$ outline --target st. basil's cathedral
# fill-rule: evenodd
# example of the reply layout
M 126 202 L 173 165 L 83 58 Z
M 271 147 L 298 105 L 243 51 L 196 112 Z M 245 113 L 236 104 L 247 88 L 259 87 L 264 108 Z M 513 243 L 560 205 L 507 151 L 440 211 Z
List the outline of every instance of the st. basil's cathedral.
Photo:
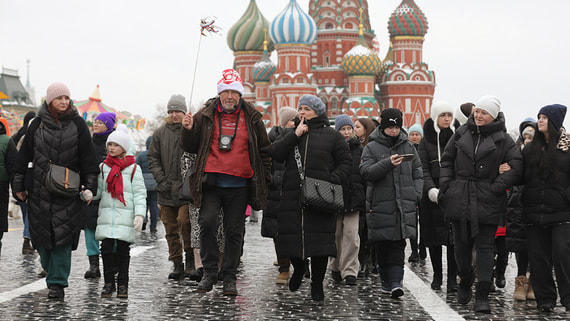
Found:
M 405 114 L 404 126 L 408 127 L 416 123 L 422 124 L 429 116 L 435 88 L 435 75 L 423 60 L 423 41 L 428 28 L 427 18 L 413 0 L 403 0 L 389 18 L 390 47 L 383 61 L 379 58 L 376 37 L 370 23 L 367 0 L 310 0 L 308 13 L 303 10 L 295 0 L 291 0 L 281 13 L 270 23 L 261 13 L 255 1 L 251 0 L 244 14 L 228 32 L 227 40 L 230 48 L 234 53 L 234 68 L 242 75 L 244 90 L 244 99 L 254 104 L 261 113 L 268 128 L 278 123 L 277 117 L 279 108 L 288 106 L 296 108 L 299 100 L 303 95 L 312 94 L 320 97 L 327 107 L 329 119 L 343 113 L 355 117 L 369 117 L 377 119 L 383 108 L 398 108 Z M 277 65 L 270 59 L 270 55 L 274 50 L 277 55 Z

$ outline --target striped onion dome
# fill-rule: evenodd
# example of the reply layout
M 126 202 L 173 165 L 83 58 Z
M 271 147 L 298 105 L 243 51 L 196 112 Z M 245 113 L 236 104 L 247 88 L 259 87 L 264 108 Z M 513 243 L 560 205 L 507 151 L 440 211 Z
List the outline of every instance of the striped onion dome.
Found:
M 288 6 L 272 21 L 269 34 L 272 40 L 275 44 L 312 44 L 316 39 L 317 31 L 317 27 L 312 17 L 302 10 L 296 0 L 290 0 Z
M 251 71 L 251 75 L 254 81 L 254 82 L 263 81 L 269 81 L 271 76 L 273 75 L 276 69 L 276 65 L 270 60 L 268 51 L 266 48 L 263 53 L 262 58 L 254 64 Z
M 392 37 L 399 36 L 419 36 L 423 37 L 427 32 L 428 26 L 427 18 L 417 5 L 413 0 L 403 0 L 401 4 L 396 9 L 392 14 L 389 20 L 388 25 L 389 32 Z
M 269 28 L 269 22 L 261 13 L 255 1 L 256 0 L 251 0 L 247 9 L 243 15 L 231 28 L 228 33 L 227 39 L 228 45 L 232 51 L 259 51 L 263 50 L 263 46 L 265 30 Z M 269 51 L 273 51 L 273 44 L 271 41 L 268 45 Z

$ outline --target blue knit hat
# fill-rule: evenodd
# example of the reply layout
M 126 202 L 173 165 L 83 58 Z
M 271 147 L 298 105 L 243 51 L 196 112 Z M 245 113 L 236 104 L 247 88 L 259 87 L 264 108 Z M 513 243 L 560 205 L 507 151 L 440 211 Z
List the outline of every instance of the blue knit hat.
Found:
M 409 134 L 411 134 L 413 132 L 418 132 L 423 138 L 423 130 L 422 126 L 418 123 L 416 123 L 409 128 L 408 133 Z
M 313 109 L 318 116 L 324 116 L 326 112 L 326 107 L 324 104 L 321 100 L 321 99 L 316 96 L 312 95 L 304 95 L 299 101 L 299 102 L 298 106 L 305 105 Z
M 343 126 L 350 125 L 354 130 L 354 124 L 350 116 L 345 114 L 341 114 L 341 115 L 336 116 L 335 121 L 335 128 L 337 131 L 341 129 Z
M 558 104 L 551 104 L 553 105 L 548 105 L 541 108 L 538 115 L 542 114 L 545 115 L 555 128 L 557 130 L 561 129 L 566 114 L 567 108 L 566 106 Z

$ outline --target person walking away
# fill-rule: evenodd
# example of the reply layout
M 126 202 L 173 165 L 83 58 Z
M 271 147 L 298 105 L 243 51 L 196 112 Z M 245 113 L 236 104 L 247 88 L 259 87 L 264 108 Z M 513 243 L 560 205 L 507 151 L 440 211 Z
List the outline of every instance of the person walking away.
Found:
M 270 142 L 260 113 L 249 103 L 242 99 L 243 87 L 240 75 L 234 69 L 227 69 L 222 72 L 222 78 L 217 85 L 218 97 L 212 100 L 194 115 L 187 113 L 184 118 L 181 140 L 184 151 L 197 154 L 195 168 L 190 178 L 190 186 L 195 206 L 200 208 L 199 218 L 200 232 L 200 250 L 204 271 L 204 275 L 197 288 L 198 292 L 210 292 L 218 280 L 218 271 L 219 251 L 217 243 L 217 233 L 220 209 L 223 209 L 223 224 L 225 239 L 224 254 L 222 259 L 223 295 L 237 296 L 236 274 L 240 259 L 245 222 L 245 213 L 248 203 L 255 211 L 265 208 L 267 189 L 271 175 Z
M 278 223 L 278 214 L 281 195 L 283 177 L 285 169 L 285 162 L 278 162 L 273 158 L 271 172 L 271 182 L 268 187 L 266 208 L 264 210 L 261 226 L 261 236 L 268 237 L 273 239 L 277 260 L 279 274 L 276 279 L 276 284 L 288 284 L 290 275 L 290 262 L 289 258 L 284 258 L 280 253 L 277 245 Z M 283 133 L 286 128 L 295 128 L 295 120 L 298 116 L 297 110 L 291 107 L 281 107 L 279 110 L 279 125 L 273 127 L 268 134 L 269 141 L 272 143 L 282 138 Z
M 13 140 L 7 135 L 4 123 L 0 123 L 0 257 L 1 255 L 3 233 L 8 232 L 8 211 L 10 192 L 10 186 L 9 186 L 13 173 L 16 159 L 18 151 L 17 150 Z
M 420 262 L 421 260 L 419 254 L 419 248 L 420 244 L 423 248 L 423 244 L 418 236 L 420 231 L 417 225 L 416 227 L 416 235 L 411 237 L 410 238 L 411 253 L 408 259 L 408 262 L 413 263 Z M 409 137 L 409 141 L 413 144 L 417 151 L 420 142 L 423 136 L 423 129 L 421 124 L 417 123 L 410 127 L 408 131 Z M 420 212 L 419 205 L 416 212 L 416 222 L 419 223 L 419 210 Z
M 20 206 L 20 210 L 22 214 L 23 224 L 24 222 L 23 236 L 24 240 L 22 248 L 22 254 L 26 255 L 29 254 L 34 254 L 35 252 L 31 244 L 29 228 L 28 211 L 27 203 L 20 201 L 14 194 L 14 198 L 16 199 L 16 204 Z M 23 121 L 23 125 L 16 133 L 12 138 L 18 152 L 23 142 L 23 138 L 25 137 L 30 121 L 36 117 L 36 113 L 34 111 L 30 111 L 25 114 Z M 31 174 L 29 178 L 31 181 Z
M 149 168 L 148 153 L 152 139 L 152 136 L 149 136 L 145 143 L 147 150 L 143 151 L 138 154 L 136 158 L 136 162 L 141 168 L 142 173 L 144 180 L 147 195 L 146 199 L 147 207 L 143 224 L 142 230 L 145 230 L 146 226 L 148 222 L 148 213 L 150 213 L 150 232 L 156 235 L 157 231 L 157 225 L 159 218 L 159 212 L 156 188 L 157 184 L 152 173 Z
M 89 269 L 85 273 L 84 278 L 89 279 L 101 277 L 99 266 L 99 258 L 100 252 L 99 243 L 95 238 L 95 232 L 97 224 L 99 200 L 93 200 L 86 205 L 83 226 L 86 247 L 90 265 Z M 108 137 L 114 130 L 116 119 L 116 114 L 111 112 L 106 112 L 98 114 L 93 122 L 93 134 L 92 139 L 98 163 L 103 162 L 107 156 L 107 151 L 106 142 Z
M 342 114 L 335 117 L 335 129 L 341 133 L 349 145 L 349 149 L 352 160 L 352 167 L 349 178 L 343 186 L 343 190 L 345 197 L 345 206 L 344 210 L 337 214 L 336 223 L 335 241 L 337 249 L 337 256 L 330 259 L 331 273 L 334 281 L 339 282 L 344 281 L 346 285 L 356 285 L 357 281 L 356 277 L 359 270 L 359 263 L 358 256 L 360 243 L 360 239 L 358 233 L 360 212 L 363 212 L 365 207 L 365 195 L 364 188 L 365 184 L 360 174 L 359 166 L 363 148 L 360 142 L 359 137 L 354 135 L 354 124 L 349 115 Z
M 515 279 L 515 287 L 513 297 L 516 301 L 535 300 L 534 292 L 531 285 L 527 276 L 529 269 L 528 247 L 527 240 L 527 230 L 526 226 L 522 221 L 522 215 L 523 209 L 521 201 L 523 185 L 518 185 L 511 188 L 507 193 L 507 217 L 506 240 L 506 244 L 508 252 L 514 252 L 517 266 L 517 275 Z M 516 142 L 517 147 L 522 151 L 525 146 L 533 140 L 537 130 L 536 120 L 530 117 L 522 121 L 519 127 L 519 137 Z
M 454 108 L 446 101 L 435 101 L 432 106 L 430 118 L 424 122 L 424 136 L 419 145 L 419 154 L 422 161 L 422 166 L 424 174 L 424 191 L 420 207 L 420 223 L 422 242 L 428 248 L 433 271 L 433 279 L 430 288 L 440 291 L 443 279 L 442 254 L 442 246 L 447 246 L 447 293 L 457 292 L 457 266 L 455 260 L 453 236 L 451 223 L 445 219 L 444 212 L 438 204 L 437 196 L 440 188 L 439 180 L 440 176 L 441 160 L 445 147 L 460 125 L 459 121 L 454 120 Z
M 381 289 L 382 293 L 389 293 L 393 299 L 404 295 L 403 284 L 405 247 L 406 239 L 416 234 L 416 210 L 421 198 L 423 185 L 421 161 L 417 152 L 412 143 L 408 141 L 408 134 L 402 129 L 403 117 L 401 110 L 394 108 L 388 108 L 382 111 L 380 124 L 370 136 L 370 142 L 364 149 L 360 165 L 360 171 L 367 184 L 366 201 L 368 232 L 369 240 L 375 243 L 380 276 L 382 282 Z
M 101 165 L 101 172 L 98 179 L 98 190 L 94 200 L 100 200 L 99 212 L 95 234 L 96 239 L 101 242 L 101 253 L 103 260 L 104 286 L 100 297 L 111 297 L 113 292 L 117 289 L 117 298 L 128 298 L 129 269 L 130 261 L 130 244 L 135 243 L 135 230 L 141 232 L 146 206 L 146 190 L 141 169 L 136 165 L 134 157 L 126 154 L 130 144 L 130 139 L 128 133 L 118 130 L 108 135 L 107 142 L 108 155 Z M 117 271 L 117 287 L 115 283 L 115 275 Z
M 278 215 L 278 251 L 285 257 L 289 257 L 294 268 L 293 274 L 289 282 L 289 290 L 293 292 L 299 290 L 305 271 L 305 259 L 310 257 L 311 273 L 311 299 L 317 301 L 323 301 L 325 297 L 323 283 L 329 257 L 335 257 L 337 253 L 335 242 L 336 216 L 332 213 L 309 208 L 303 208 L 300 201 L 300 187 L 301 182 L 300 171 L 304 172 L 304 176 L 328 181 L 335 184 L 344 184 L 348 179 L 352 163 L 348 145 L 342 135 L 330 126 L 326 113 L 326 108 L 323 102 L 317 97 L 313 95 L 304 95 L 298 102 L 299 118 L 296 122 L 295 128 L 286 129 L 282 138 L 274 142 L 271 147 L 272 156 L 276 161 L 285 163 L 281 197 Z
M 49 289 L 48 299 L 64 299 L 64 289 L 67 285 L 71 267 L 71 252 L 77 248 L 82 224 L 82 213 L 83 202 L 80 195 L 88 202 L 92 199 L 93 191 L 97 191 L 97 177 L 99 169 L 88 127 L 70 100 L 70 92 L 67 86 L 61 83 L 54 83 L 47 87 L 46 99 L 38 111 L 38 117 L 31 122 L 19 152 L 16 163 L 14 180 L 12 187 L 18 199 L 28 201 L 29 228 L 33 247 L 39 252 L 42 268 L 47 271 L 46 282 Z M 83 186 L 81 192 L 72 197 L 63 197 L 50 193 L 46 187 L 46 177 L 50 163 L 66 167 L 80 174 L 80 186 Z M 33 175 L 33 186 L 26 185 L 26 175 Z
M 523 149 L 524 171 L 524 185 L 522 193 L 523 221 L 527 226 L 527 234 L 531 281 L 535 296 L 538 310 L 551 313 L 556 305 L 557 291 L 562 305 L 570 312 L 570 240 L 568 236 L 570 232 L 570 196 L 568 192 L 570 188 L 570 152 L 570 136 L 563 127 L 563 123 L 567 110 L 566 106 L 558 104 L 543 106 L 538 113 L 538 130 L 533 140 Z M 556 284 L 553 278 L 552 268 L 556 276 Z
M 168 116 L 164 125 L 155 131 L 147 155 L 150 170 L 157 183 L 156 190 L 158 194 L 158 203 L 160 207 L 160 217 L 165 229 L 165 237 L 168 243 L 169 255 L 169 260 L 173 262 L 173 271 L 168 275 L 168 279 L 178 280 L 191 273 L 194 268 L 193 250 L 190 242 L 191 227 L 188 212 L 188 201 L 181 201 L 179 197 L 183 182 L 180 167 L 180 161 L 183 151 L 180 145 L 180 137 L 182 129 L 182 121 L 187 109 L 184 95 L 171 95 L 167 105 Z M 186 270 L 185 268 L 183 252 L 185 253 Z
M 487 313 L 491 311 L 488 297 L 491 286 L 494 262 L 494 240 L 497 227 L 504 224 L 506 209 L 506 190 L 516 183 L 522 172 L 521 156 L 512 138 L 506 133 L 504 116 L 500 109 L 500 102 L 498 98 L 488 95 L 480 98 L 475 105 L 475 110 L 466 123 L 458 129 L 447 144 L 441 159 L 440 180 L 440 188 L 437 194 L 438 203 L 444 210 L 445 218 L 451 221 L 455 247 L 455 256 L 458 269 L 458 274 L 461 279 L 458 289 L 457 300 L 460 304 L 467 304 L 471 301 L 473 281 L 477 278 L 475 312 Z M 475 245 L 477 275 L 474 275 L 472 251 Z M 506 163 L 511 169 L 499 175 L 499 166 Z

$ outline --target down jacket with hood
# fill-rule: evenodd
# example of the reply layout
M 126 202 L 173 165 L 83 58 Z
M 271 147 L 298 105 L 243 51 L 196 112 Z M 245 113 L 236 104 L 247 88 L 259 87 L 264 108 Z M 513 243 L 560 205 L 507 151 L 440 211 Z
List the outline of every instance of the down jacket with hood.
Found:
M 424 245 L 427 247 L 441 245 L 452 245 L 451 224 L 445 220 L 443 211 L 438 204 L 431 201 L 428 196 L 428 191 L 433 188 L 439 188 L 440 166 L 440 160 L 447 143 L 454 133 L 461 125 L 456 119 L 450 128 L 440 129 L 436 130 L 436 125 L 431 117 L 425 121 L 423 129 L 425 135 L 419 143 L 418 152 L 422 162 L 424 183 L 422 199 L 420 205 L 420 216 L 419 214 L 421 232 L 420 234 Z
M 121 240 L 130 243 L 135 243 L 136 236 L 133 221 L 136 214 L 144 218 L 146 211 L 146 190 L 142 173 L 141 167 L 133 164 L 123 169 L 121 173 L 123 183 L 123 194 L 126 205 L 111 196 L 111 193 L 106 190 L 107 185 L 106 181 L 111 168 L 109 165 L 103 163 L 101 166 L 102 171 L 98 178 L 98 191 L 93 200 L 100 200 L 99 207 L 99 213 L 95 235 L 96 240 L 102 240 L 108 238 Z
M 72 249 L 76 250 L 82 225 L 83 203 L 79 195 L 72 198 L 64 198 L 53 195 L 46 189 L 45 184 L 46 175 L 50 160 L 56 164 L 67 167 L 80 173 L 80 184 L 94 193 L 97 189 L 97 175 L 99 171 L 97 160 L 88 127 L 80 116 L 76 108 L 71 104 L 67 111 L 59 116 L 58 123 L 53 119 L 45 102 L 39 109 L 37 118 L 31 122 L 41 122 L 32 133 L 28 130 L 20 149 L 16 166 L 13 187 L 14 192 L 26 192 L 25 178 L 29 162 L 33 163 L 33 184 L 31 190 L 27 190 L 28 195 L 29 224 L 31 239 L 34 247 L 41 246 L 47 249 L 52 249 L 53 245 L 58 246 L 72 245 Z
M 453 221 L 459 221 L 464 230 L 459 233 L 466 235 L 467 222 L 471 222 L 471 233 L 472 237 L 478 234 L 478 224 L 503 226 L 506 212 L 506 190 L 518 181 L 522 173 L 522 164 L 521 155 L 510 135 L 506 133 L 504 114 L 500 112 L 494 122 L 477 127 L 472 114 L 465 125 L 460 127 L 449 141 L 446 147 L 441 161 L 439 203 L 444 209 L 446 218 Z M 504 163 L 509 163 L 511 170 L 499 175 L 499 166 Z
M 342 134 L 330 127 L 328 120 L 324 117 L 317 117 L 305 121 L 310 130 L 298 138 L 293 128 L 285 130 L 282 138 L 274 142 L 271 146 L 272 156 L 278 162 L 285 162 L 278 216 L 278 234 L 277 241 L 278 251 L 282 257 L 297 258 L 304 258 L 314 256 L 336 256 L 335 234 L 336 228 L 336 216 L 331 214 L 312 210 L 302 210 L 300 204 L 300 177 L 295 157 L 295 146 L 298 146 L 306 176 L 331 182 L 337 184 L 342 184 L 347 180 L 350 173 L 352 162 L 348 146 Z M 300 119 L 296 119 L 297 127 Z
M 395 139 L 384 134 L 381 128 L 377 127 L 370 136 L 370 141 L 363 150 L 360 167 L 361 176 L 367 181 L 366 198 L 366 219 L 368 227 L 368 239 L 373 242 L 382 241 L 396 241 L 405 239 L 416 235 L 416 209 L 422 196 L 423 180 L 423 175 L 421 163 L 418 153 L 412 143 L 408 141 L 408 135 L 405 130 L 401 130 L 399 136 Z M 396 154 L 414 154 L 413 160 L 400 163 L 399 167 L 392 164 L 390 157 Z

